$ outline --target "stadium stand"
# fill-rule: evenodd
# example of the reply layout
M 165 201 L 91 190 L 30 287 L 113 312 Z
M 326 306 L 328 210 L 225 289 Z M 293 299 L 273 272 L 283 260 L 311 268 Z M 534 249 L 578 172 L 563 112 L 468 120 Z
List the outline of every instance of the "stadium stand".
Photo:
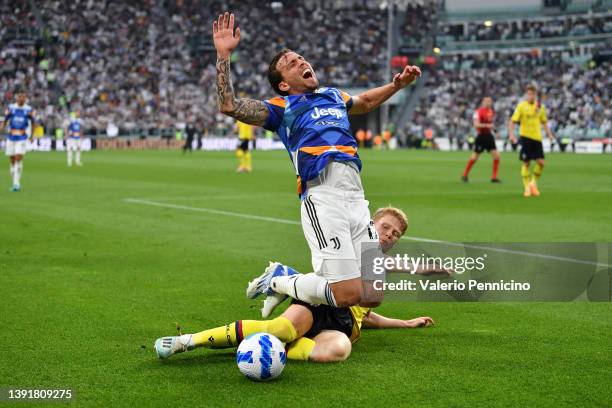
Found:
M 454 41 L 500 41 L 520 39 L 536 39 L 558 37 L 583 36 L 612 33 L 612 13 L 597 13 L 589 15 L 581 14 L 577 15 L 541 16 L 531 18 L 500 21 L 489 20 L 477 21 L 458 21 L 446 22 L 439 27 L 440 33 L 437 40 L 439 44 L 445 44 Z
M 610 64 L 605 64 L 595 67 L 587 67 L 564 61 L 560 52 L 544 52 L 540 54 L 524 53 L 500 54 L 491 58 L 487 55 L 441 57 L 438 67 L 428 79 L 425 94 L 410 123 L 408 132 L 418 134 L 431 127 L 436 136 L 448 136 L 460 141 L 467 138 L 472 132 L 472 115 L 485 94 L 494 97 L 494 108 L 497 113 L 496 125 L 502 136 L 506 135 L 506 125 L 514 107 L 524 93 L 524 87 L 531 82 L 537 84 L 548 111 L 552 130 L 561 132 L 560 136 L 570 133 L 572 138 L 605 137 L 610 131 L 612 112 L 610 104 L 612 84 Z
M 217 135 L 227 134 L 234 121 L 217 113 L 214 90 L 215 76 L 215 56 L 210 33 L 213 10 L 234 9 L 243 28 L 242 43 L 232 59 L 237 92 L 244 97 L 265 98 L 273 96 L 266 79 L 267 64 L 276 51 L 284 47 L 296 49 L 312 61 L 323 84 L 341 87 L 370 87 L 384 82 L 386 75 L 386 11 L 376 0 L 319 0 L 262 2 L 254 0 L 205 2 L 201 0 L 87 1 L 34 0 L 18 3 L 0 0 L 0 98 L 4 106 L 12 101 L 15 88 L 25 87 L 48 135 L 63 124 L 70 110 L 80 110 L 89 135 L 108 134 L 170 137 L 187 122 L 193 122 Z M 577 138 L 599 137 L 610 133 L 610 63 L 595 64 L 588 62 L 598 47 L 610 50 L 610 43 L 602 42 L 612 34 L 612 14 L 602 1 L 588 2 L 591 13 L 576 14 L 586 3 L 548 1 L 562 13 L 493 20 L 451 20 L 442 18 L 442 2 L 422 0 L 398 0 L 394 6 L 402 17 L 397 32 L 400 38 L 393 51 L 409 48 L 421 55 L 410 63 L 427 64 L 432 44 L 444 49 L 424 75 L 424 88 L 415 93 L 414 111 L 408 123 L 397 127 L 404 145 L 412 137 L 420 139 L 426 131 L 462 139 L 471 132 L 471 114 L 484 93 L 493 94 L 500 127 L 528 81 L 539 84 L 556 131 Z M 577 55 L 567 47 L 568 39 L 587 48 Z M 485 45 L 492 42 L 504 52 L 490 52 Z M 558 42 L 534 46 L 534 42 L 551 40 Z M 532 40 L 528 47 L 518 44 Z
M 60 126 L 69 110 L 80 110 L 90 132 L 104 132 L 109 123 L 120 127 L 120 134 L 152 134 L 193 119 L 224 134 L 231 122 L 218 114 L 214 98 L 215 56 L 210 43 L 210 28 L 214 17 L 211 11 L 224 9 L 223 4 L 176 0 L 160 2 L 150 1 L 140 2 L 42 1 L 34 12 L 29 7 L 16 13 L 2 13 L 8 23 L 1 29 L 3 47 L 0 53 L 1 90 L 3 103 L 11 102 L 13 89 L 22 86 L 29 90 L 31 104 L 39 110 L 41 119 L 48 129 Z M 244 28 L 242 42 L 234 56 L 233 69 L 239 94 L 256 98 L 273 97 L 265 75 L 270 58 L 283 47 L 295 48 L 313 62 L 322 83 L 335 86 L 369 86 L 380 83 L 383 77 L 385 44 L 383 27 L 386 14 L 374 1 L 340 2 L 334 7 L 323 7 L 319 1 L 265 3 L 250 0 L 223 3 L 236 12 L 238 21 Z M 14 51 L 15 29 L 22 29 L 24 25 L 36 28 L 34 32 L 22 33 L 23 37 L 30 40 L 28 50 L 19 45 L 20 52 Z M 2 10 L 11 11 L 11 3 L 3 0 Z
M 556 7 L 554 16 L 542 13 L 506 16 L 499 14 L 468 20 L 463 16 L 446 16 L 437 25 L 435 64 L 430 65 L 418 106 L 414 110 L 410 119 L 400 130 L 401 140 L 408 145 L 418 145 L 427 132 L 435 137 L 448 137 L 460 146 L 473 137 L 472 115 L 485 95 L 493 96 L 497 131 L 502 138 L 508 137 L 506 125 L 516 104 L 522 97 L 526 85 L 532 83 L 538 86 L 541 100 L 547 107 L 551 128 L 560 139 L 584 140 L 612 138 L 611 71 L 609 60 L 597 57 L 601 52 L 606 53 L 612 48 L 612 13 L 603 2 L 552 2 L 544 6 Z

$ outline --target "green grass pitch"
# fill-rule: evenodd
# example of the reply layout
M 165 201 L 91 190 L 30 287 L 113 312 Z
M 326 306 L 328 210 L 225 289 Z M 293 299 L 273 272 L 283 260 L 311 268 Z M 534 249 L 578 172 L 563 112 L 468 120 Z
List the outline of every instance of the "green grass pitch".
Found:
M 295 177 L 286 152 L 255 152 L 253 174 L 236 174 L 233 153 L 125 152 L 85 152 L 83 168 L 67 168 L 63 153 L 33 153 L 26 156 L 21 193 L 9 193 L 8 167 L 2 180 L 0 251 L 0 308 L 2 327 L 0 338 L 0 387 L 73 388 L 77 394 L 72 406 L 130 407 L 151 406 L 434 406 L 612 406 L 612 306 L 608 303 L 386 303 L 379 309 L 384 314 L 407 318 L 429 314 L 438 324 L 431 329 L 366 331 L 345 363 L 325 365 L 289 361 L 281 378 L 269 384 L 252 383 L 238 372 L 233 351 L 198 350 L 158 362 L 151 345 L 156 337 L 175 334 L 175 320 L 188 332 L 214 327 L 236 319 L 257 319 L 259 303 L 244 298 L 245 282 L 262 271 L 270 259 L 280 260 L 302 271 L 310 270 L 309 252 L 300 226 L 194 210 L 200 208 L 299 221 L 299 202 L 294 194 Z M 468 154 L 406 151 L 380 152 L 364 151 L 363 181 L 371 210 L 390 203 L 405 209 L 411 220 L 409 235 L 451 241 L 547 242 L 558 241 L 612 241 L 612 155 L 548 155 L 539 198 L 522 198 L 517 155 L 503 154 L 500 171 L 501 185 L 488 183 L 492 161 L 485 154 L 473 170 L 469 185 L 459 181 Z M 131 198 L 171 204 L 174 208 L 157 207 L 126 201 Z

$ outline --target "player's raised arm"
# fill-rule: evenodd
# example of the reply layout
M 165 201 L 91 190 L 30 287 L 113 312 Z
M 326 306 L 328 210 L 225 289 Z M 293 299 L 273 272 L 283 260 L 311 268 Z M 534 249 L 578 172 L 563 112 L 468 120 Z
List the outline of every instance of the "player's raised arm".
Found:
M 413 328 L 430 326 L 436 324 L 431 317 L 419 317 L 414 319 L 406 320 L 390 318 L 383 316 L 372 311 L 370 311 L 363 319 L 362 324 L 364 328 L 378 329 L 393 328 Z
M 378 107 L 386 101 L 393 95 L 400 90 L 404 88 L 416 80 L 421 74 L 420 68 L 416 66 L 406 66 L 402 73 L 397 73 L 393 78 L 392 82 L 383 86 L 371 89 L 353 97 L 353 103 L 351 109 L 349 110 L 349 114 L 364 114 L 370 112 Z
M 235 118 L 245 123 L 259 126 L 263 126 L 267 119 L 269 114 L 268 109 L 262 101 L 244 98 L 236 98 L 234 92 L 232 84 L 230 66 L 230 60 L 231 52 L 235 49 L 239 42 L 240 38 L 240 28 L 234 29 L 234 14 L 226 12 L 213 22 L 213 38 L 215 47 L 217 51 L 217 60 L 216 64 L 217 74 L 217 101 L 219 109 L 222 113 Z

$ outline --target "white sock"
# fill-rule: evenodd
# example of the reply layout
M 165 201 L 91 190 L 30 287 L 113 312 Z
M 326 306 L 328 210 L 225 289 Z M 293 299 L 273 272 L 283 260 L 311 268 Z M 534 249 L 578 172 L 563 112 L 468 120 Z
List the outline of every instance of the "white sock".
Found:
M 283 276 L 276 277 L 271 280 L 271 286 L 274 291 L 278 293 L 285 294 L 295 299 L 315 305 L 322 304 L 333 306 L 337 306 L 329 282 L 324 278 L 313 273 Z
M 81 152 L 82 151 L 78 150 L 76 152 L 76 163 L 77 165 L 81 165 Z
M 12 179 L 13 184 L 17 184 L 17 163 L 15 163 L 10 165 L 10 172 Z
M 68 166 L 71 166 L 72 164 L 72 151 L 70 150 L 68 150 L 67 155 L 67 162 Z
M 23 169 L 23 161 L 21 160 L 17 162 L 16 163 L 16 171 L 14 179 L 16 179 L 16 184 L 20 184 L 20 181 Z

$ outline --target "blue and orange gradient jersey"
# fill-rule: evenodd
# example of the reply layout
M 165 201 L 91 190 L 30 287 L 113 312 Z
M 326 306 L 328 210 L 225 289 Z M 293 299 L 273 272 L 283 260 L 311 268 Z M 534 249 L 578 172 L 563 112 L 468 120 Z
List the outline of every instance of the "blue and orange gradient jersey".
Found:
M 268 130 L 277 132 L 289 154 L 297 174 L 298 194 L 302 200 L 306 195 L 307 181 L 315 179 L 330 161 L 352 162 L 361 170 L 361 162 L 357 153 L 357 143 L 350 130 L 350 124 L 348 118 L 348 111 L 352 105 L 352 98 L 346 93 L 334 88 L 321 88 L 312 93 L 276 97 L 264 102 L 270 111 L 268 119 L 263 127 Z

